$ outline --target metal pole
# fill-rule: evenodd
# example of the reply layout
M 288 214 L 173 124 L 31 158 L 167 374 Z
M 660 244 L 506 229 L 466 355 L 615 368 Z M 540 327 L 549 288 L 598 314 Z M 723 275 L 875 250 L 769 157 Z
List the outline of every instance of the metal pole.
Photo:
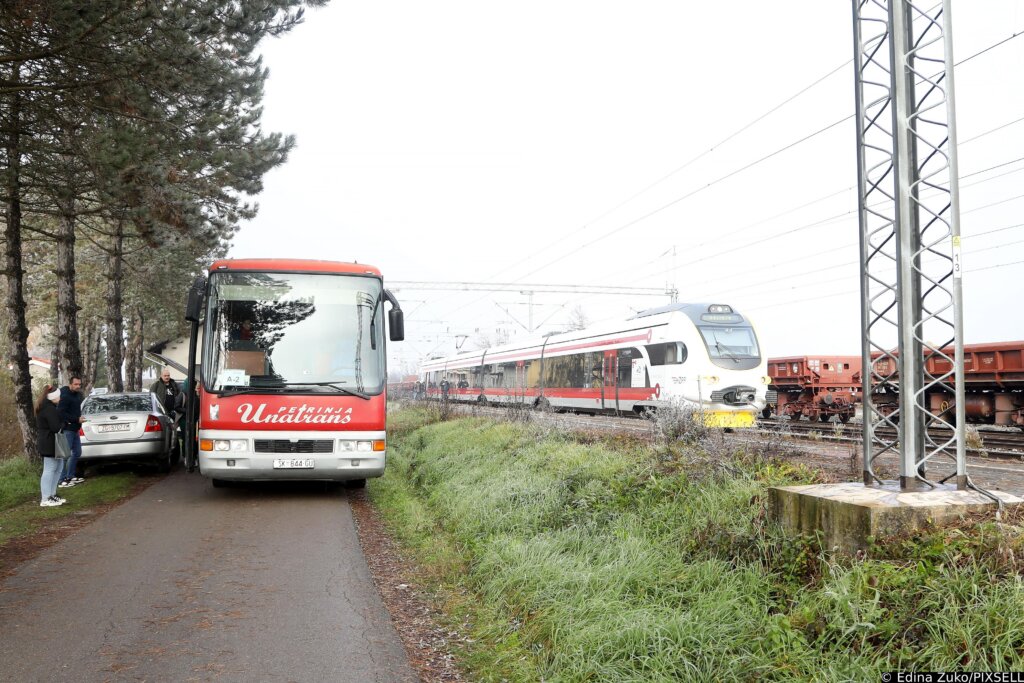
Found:
M 871 455 L 873 450 L 874 414 L 872 399 L 872 377 L 869 336 L 870 304 L 869 280 L 863 271 L 869 255 L 867 202 L 863 190 L 865 186 L 866 162 L 864 132 L 863 126 L 865 120 L 864 87 L 861 57 L 863 51 L 860 12 L 860 0 L 852 0 L 853 16 L 854 62 L 857 148 L 858 206 L 860 265 L 861 318 L 862 380 L 862 416 L 863 482 L 866 487 L 876 483 Z
M 966 465 L 965 425 L 966 421 L 963 334 L 963 306 L 958 165 L 957 131 L 955 120 L 955 95 L 951 0 L 943 0 L 946 109 L 948 132 L 948 158 L 950 181 L 950 224 L 952 239 L 952 279 L 955 362 L 956 475 L 955 481 L 958 489 L 965 489 L 968 484 Z
M 906 489 L 916 488 L 918 477 L 917 465 L 924 450 L 925 421 L 922 412 L 928 406 L 922 406 L 923 386 L 922 348 L 916 334 L 922 323 L 922 309 L 920 271 L 920 228 L 917 199 L 917 147 L 914 132 L 916 108 L 912 18 L 907 0 L 891 0 L 889 7 L 894 155 L 893 159 L 896 184 L 897 283 L 899 337 L 898 344 L 900 422 L 899 427 L 900 454 L 899 463 L 900 488 Z

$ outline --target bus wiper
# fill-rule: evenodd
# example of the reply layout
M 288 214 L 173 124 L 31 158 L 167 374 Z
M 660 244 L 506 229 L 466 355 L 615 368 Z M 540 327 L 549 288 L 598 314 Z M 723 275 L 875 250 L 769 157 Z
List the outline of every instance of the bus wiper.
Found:
M 245 387 L 233 389 L 224 389 L 217 393 L 221 398 L 245 394 L 262 393 L 261 390 L 265 387 L 253 387 Z
M 340 393 L 358 397 L 365 400 L 370 400 L 371 396 L 363 392 L 354 389 L 338 386 L 339 382 L 295 382 L 283 383 L 274 386 L 288 387 L 297 386 L 297 387 L 306 386 L 328 387 Z

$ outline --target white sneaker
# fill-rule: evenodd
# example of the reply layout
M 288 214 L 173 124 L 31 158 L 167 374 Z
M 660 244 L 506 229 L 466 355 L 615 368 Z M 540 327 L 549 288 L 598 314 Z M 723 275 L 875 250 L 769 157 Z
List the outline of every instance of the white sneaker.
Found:
M 74 477 L 69 481 L 74 485 L 75 485 L 86 482 L 85 481 L 85 479 L 80 477 Z
M 49 498 L 49 500 L 54 501 L 59 504 L 63 504 L 67 502 L 66 499 L 54 495 Z
M 51 498 L 41 501 L 40 506 L 43 507 L 49 507 L 58 506 L 62 504 L 62 503 L 56 501 Z
M 60 488 L 65 488 L 72 487 L 76 485 L 73 481 L 63 481 L 58 484 L 59 489 Z

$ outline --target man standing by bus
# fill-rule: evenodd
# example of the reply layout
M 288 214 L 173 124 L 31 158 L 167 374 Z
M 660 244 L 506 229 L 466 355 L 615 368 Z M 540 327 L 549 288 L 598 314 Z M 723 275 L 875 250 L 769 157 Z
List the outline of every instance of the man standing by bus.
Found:
M 178 384 L 171 377 L 169 369 L 165 367 L 162 371 L 160 378 L 151 385 L 150 390 L 157 398 L 167 415 L 173 418 L 176 411 L 180 410 L 183 400 L 182 391 Z
M 68 385 L 60 389 L 60 397 L 57 409 L 63 425 L 63 434 L 67 441 L 71 451 L 71 457 L 66 460 L 65 467 L 61 477 L 60 487 L 70 487 L 84 482 L 83 478 L 77 476 L 76 468 L 82 449 L 79 431 L 84 420 L 81 411 L 83 397 L 80 391 L 82 383 L 81 377 L 71 376 Z

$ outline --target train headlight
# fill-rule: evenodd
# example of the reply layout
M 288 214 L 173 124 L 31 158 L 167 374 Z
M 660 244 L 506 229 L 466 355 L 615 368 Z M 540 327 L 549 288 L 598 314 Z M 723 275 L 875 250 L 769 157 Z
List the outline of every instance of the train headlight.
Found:
M 765 385 L 767 385 L 771 384 L 771 377 L 769 376 L 762 376 L 761 379 L 761 383 Z
M 703 376 L 703 381 L 711 385 L 717 384 L 720 380 L 718 376 Z

